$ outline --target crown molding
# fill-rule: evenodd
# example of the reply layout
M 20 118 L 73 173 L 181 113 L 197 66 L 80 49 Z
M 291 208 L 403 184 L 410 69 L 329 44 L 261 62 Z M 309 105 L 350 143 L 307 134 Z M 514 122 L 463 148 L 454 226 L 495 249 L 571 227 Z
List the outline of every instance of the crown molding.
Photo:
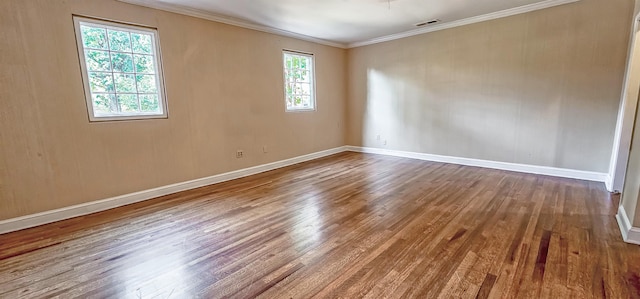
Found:
M 487 14 L 468 18 L 436 25 L 412 30 L 363 41 L 348 44 L 346 48 L 353 48 L 380 43 L 408 37 L 443 30 L 467 25 L 487 21 L 511 16 L 553 7 L 580 1 L 581 0 L 548 0 L 540 2 Z
M 347 44 L 325 40 L 305 35 L 292 32 L 271 27 L 256 24 L 235 18 L 221 15 L 202 10 L 195 9 L 173 4 L 169 4 L 154 0 L 118 0 L 118 1 L 135 5 L 147 7 L 170 12 L 208 20 L 244 28 L 278 35 L 288 37 L 343 49 L 347 48 Z
M 118 1 L 180 14 L 235 26 L 302 40 L 329 46 L 346 49 L 353 48 L 385 42 L 408 37 L 457 27 L 516 15 L 580 1 L 581 0 L 548 0 L 523 6 L 459 20 L 407 31 L 399 33 L 348 44 L 330 41 L 288 31 L 266 26 L 256 24 L 235 18 L 221 15 L 202 10 L 195 9 L 173 4 L 169 4 L 154 0 L 118 0 Z

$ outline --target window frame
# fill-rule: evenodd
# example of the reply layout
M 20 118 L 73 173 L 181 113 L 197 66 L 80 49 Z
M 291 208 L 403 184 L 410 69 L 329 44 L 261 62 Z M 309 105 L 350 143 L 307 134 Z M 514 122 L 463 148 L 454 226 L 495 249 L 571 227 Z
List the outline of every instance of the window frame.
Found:
M 158 29 L 154 27 L 117 21 L 84 16 L 76 15 L 72 15 L 74 28 L 82 78 L 86 105 L 90 122 L 100 122 L 153 119 L 168 119 L 168 108 L 166 96 L 163 68 Z M 125 114 L 106 114 L 103 116 L 95 114 L 94 110 L 89 78 L 89 73 L 85 56 L 85 49 L 82 38 L 81 23 L 85 23 L 90 26 L 101 27 L 106 29 L 123 30 L 133 33 L 150 34 L 152 37 L 152 49 L 155 67 L 155 77 L 158 99 L 158 103 L 162 113 L 146 113 L 142 112 Z M 115 51 L 107 49 L 110 54 Z M 115 74 L 112 69 L 111 74 Z M 140 95 L 137 91 L 135 94 Z M 116 91 L 113 95 L 117 95 Z
M 317 111 L 316 82 L 315 54 L 311 53 L 292 50 L 284 49 L 282 51 L 282 63 L 284 100 L 285 112 L 313 112 Z M 287 71 L 286 62 L 286 55 L 292 55 L 309 57 L 311 62 L 311 77 L 310 84 L 311 92 L 310 96 L 311 100 L 312 108 L 298 109 L 289 109 L 287 105 L 287 86 L 286 69 Z

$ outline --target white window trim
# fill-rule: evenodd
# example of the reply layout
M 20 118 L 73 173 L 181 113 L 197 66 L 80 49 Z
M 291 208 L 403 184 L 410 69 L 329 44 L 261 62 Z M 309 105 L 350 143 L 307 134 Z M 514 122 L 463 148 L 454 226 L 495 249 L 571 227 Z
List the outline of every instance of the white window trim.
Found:
M 142 25 L 132 24 L 89 17 L 73 15 L 74 27 L 81 70 L 86 103 L 90 123 L 91 122 L 118 121 L 131 120 L 156 119 L 164 119 L 168 118 L 168 111 L 163 72 L 162 57 L 160 47 L 159 36 L 157 28 Z M 80 27 L 80 22 L 85 22 L 100 26 L 107 28 L 120 29 L 125 29 L 132 32 L 137 32 L 152 35 L 154 42 L 152 45 L 155 59 L 156 73 L 156 85 L 158 90 L 159 104 L 162 110 L 162 114 L 151 114 L 139 113 L 132 115 L 126 115 L 115 114 L 103 116 L 95 116 L 88 75 L 89 74 L 84 55 L 84 47 Z
M 285 112 L 295 113 L 298 112 L 314 112 L 318 109 L 317 105 L 316 96 L 316 79 L 315 56 L 313 53 L 309 53 L 291 50 L 283 49 L 282 54 L 283 78 L 284 104 Z M 312 92 L 311 97 L 311 101 L 314 107 L 310 109 L 291 109 L 287 108 L 287 96 L 286 87 L 287 79 L 284 71 L 285 65 L 286 60 L 284 59 L 286 54 L 310 57 L 311 59 L 312 75 L 311 86 Z

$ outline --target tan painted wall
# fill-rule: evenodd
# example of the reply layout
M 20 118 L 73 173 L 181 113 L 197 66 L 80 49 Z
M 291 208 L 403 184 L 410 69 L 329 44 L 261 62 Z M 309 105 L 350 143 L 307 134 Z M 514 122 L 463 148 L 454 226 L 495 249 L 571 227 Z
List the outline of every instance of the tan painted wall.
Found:
M 271 162 L 343 145 L 346 84 L 346 54 L 344 50 L 108 0 L 93 1 L 1 0 L 0 8 L 0 220 L 87 202 Z M 169 107 L 169 119 L 102 123 L 88 123 L 71 14 L 87 15 L 154 26 L 159 29 Z M 284 48 L 316 53 L 318 111 L 314 113 L 285 113 L 280 52 Z M 245 150 L 245 159 L 235 159 L 236 149 Z M 269 153 L 262 154 L 262 145 L 268 146 Z
M 640 132 L 640 122 L 637 121 L 638 112 L 636 110 L 636 122 L 634 128 L 634 134 L 632 141 L 632 150 L 630 154 L 627 176 L 631 176 L 631 178 L 626 179 L 631 181 L 630 185 L 636 187 L 630 195 L 632 196 L 626 196 L 623 192 L 623 204 L 627 213 L 632 213 L 628 216 L 634 227 L 640 227 L 640 216 L 640 205 L 637 204 L 640 199 L 640 160 L 640 147 L 640 135 L 635 132 Z M 632 46 L 633 47 L 629 52 L 633 52 L 633 56 L 636 60 L 640 60 L 640 39 L 637 37 Z M 632 75 L 636 77 L 635 83 L 636 82 L 640 81 L 640 61 L 633 63 L 638 65 L 633 69 L 634 73 Z M 640 0 L 635 0 L 634 17 L 640 14 Z M 633 175 L 629 175 L 629 171 L 633 168 L 632 167 L 636 167 Z M 633 200 L 625 200 L 625 196 Z M 624 189 L 628 189 L 626 185 Z M 633 166 L 632 163 L 637 163 Z
M 636 121 L 634 128 L 634 136 L 633 136 L 626 177 L 625 178 L 625 183 L 621 201 L 624 208 L 627 214 L 628 219 L 631 221 L 633 226 L 640 226 L 640 218 L 636 219 L 636 215 L 640 215 L 637 210 L 639 206 L 637 206 L 640 188 L 640 133 L 640 122 Z
M 349 50 L 348 55 L 349 71 L 348 122 L 347 142 L 352 145 L 378 147 L 434 154 L 601 172 L 608 171 L 626 59 L 633 1 L 584 0 L 575 3 L 510 17 Z
M 622 80 L 632 1 L 583 0 L 574 4 L 347 51 L 109 0 L 96 1 L 2 0 L 0 8 L 0 220 L 78 204 L 275 161 L 346 144 L 384 147 L 380 141 L 387 140 L 389 148 L 466 157 L 606 172 Z M 170 119 L 103 123 L 88 123 L 71 14 L 87 15 L 159 27 L 169 105 Z M 280 57 L 283 47 L 316 53 L 318 111 L 314 113 L 284 113 Z M 235 149 L 244 149 L 245 159 L 235 159 Z M 269 148 L 267 155 L 262 153 L 263 144 Z
M 640 135 L 636 133 L 640 131 L 640 122 L 636 121 L 634 125 L 634 133 L 631 142 L 631 149 L 625 177 L 624 189 L 621 196 L 621 204 L 633 226 L 640 226 L 640 219 L 634 219 L 637 214 L 638 204 L 638 198 L 640 194 Z M 629 58 L 627 73 L 628 78 L 627 97 L 638 97 L 638 82 L 640 82 L 640 40 L 636 38 L 631 45 L 629 51 Z M 640 11 L 640 0 L 635 0 L 634 18 Z M 634 115 L 637 117 L 637 108 Z M 632 28 L 635 27 L 632 20 Z

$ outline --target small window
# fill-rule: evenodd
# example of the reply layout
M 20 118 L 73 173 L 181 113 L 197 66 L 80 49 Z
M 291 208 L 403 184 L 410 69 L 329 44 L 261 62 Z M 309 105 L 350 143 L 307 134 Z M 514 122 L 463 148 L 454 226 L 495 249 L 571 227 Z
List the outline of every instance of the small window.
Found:
M 284 51 L 284 74 L 286 105 L 286 111 L 304 111 L 315 110 L 314 75 L 314 58 L 312 54 L 306 54 L 288 51 Z
M 157 30 L 140 26 L 128 25 L 74 16 L 75 29 L 88 111 L 90 121 L 130 120 L 134 119 L 167 118 L 166 100 L 165 100 Z

